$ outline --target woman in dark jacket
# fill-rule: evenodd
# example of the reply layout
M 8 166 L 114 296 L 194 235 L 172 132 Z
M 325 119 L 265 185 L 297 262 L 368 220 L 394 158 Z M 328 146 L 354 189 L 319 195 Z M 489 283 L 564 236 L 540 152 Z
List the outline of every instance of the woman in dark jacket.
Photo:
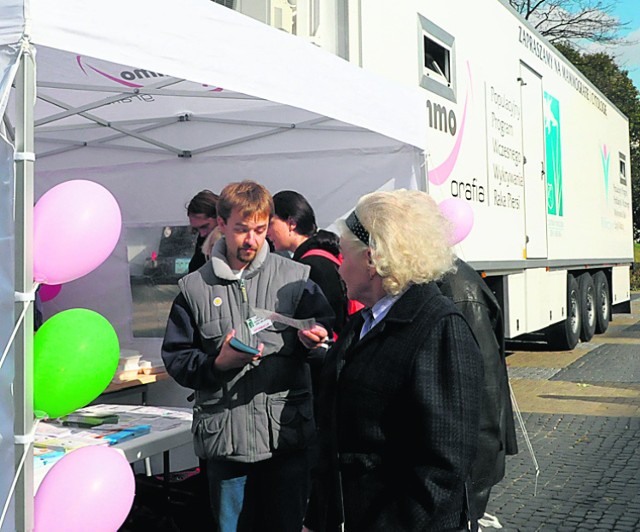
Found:
M 448 226 L 432 199 L 423 192 L 399 190 L 369 194 L 362 198 L 341 229 L 341 248 L 344 260 L 340 268 L 350 298 L 358 299 L 367 307 L 350 321 L 325 359 L 321 380 L 319 425 L 324 475 L 314 488 L 305 524 L 309 531 L 338 530 L 342 524 L 348 532 L 451 530 L 467 529 L 465 486 L 476 450 L 482 377 L 482 361 L 477 344 L 466 322 L 450 300 L 441 294 L 434 281 L 453 267 L 453 257 L 448 243 Z
M 294 191 L 288 190 L 276 193 L 273 197 L 275 213 L 270 222 L 268 236 L 277 251 L 287 251 L 291 253 L 294 260 L 311 266 L 310 279 L 319 285 L 336 315 L 334 331 L 339 334 L 347 320 L 347 299 L 344 284 L 338 272 L 339 238 L 335 233 L 317 229 L 314 211 L 304 196 Z M 333 260 L 315 252 L 321 249 L 336 258 Z

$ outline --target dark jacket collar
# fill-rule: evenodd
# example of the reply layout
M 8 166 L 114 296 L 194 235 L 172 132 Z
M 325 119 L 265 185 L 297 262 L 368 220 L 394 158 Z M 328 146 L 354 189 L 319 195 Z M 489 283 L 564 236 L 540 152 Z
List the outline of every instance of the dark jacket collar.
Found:
M 435 297 L 442 294 L 434 282 L 431 283 L 411 285 L 403 295 L 396 302 L 390 310 L 385 319 L 389 321 L 402 322 L 410 322 L 419 314 L 425 305 Z
M 430 283 L 411 285 L 406 291 L 393 305 L 386 316 L 378 323 L 360 340 L 361 344 L 365 344 L 374 339 L 385 330 L 387 324 L 394 323 L 407 323 L 412 321 L 423 311 L 424 307 L 432 302 L 434 298 L 442 295 L 434 281 Z M 357 338 L 364 322 L 364 318 L 361 311 L 357 315 L 353 316 L 352 332 L 357 336 L 350 341 L 358 342 Z

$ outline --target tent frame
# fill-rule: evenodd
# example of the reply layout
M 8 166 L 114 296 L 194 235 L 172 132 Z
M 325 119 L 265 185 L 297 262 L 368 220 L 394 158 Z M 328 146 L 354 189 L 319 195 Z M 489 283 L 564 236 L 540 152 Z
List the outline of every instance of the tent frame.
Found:
M 20 316 L 26 306 L 27 311 L 15 339 L 14 348 L 15 363 L 14 390 L 14 428 L 16 471 L 18 475 L 14 493 L 15 519 L 16 530 L 32 530 L 34 523 L 34 465 L 32 445 L 35 427 L 33 407 L 33 356 L 34 327 L 33 312 L 29 312 L 28 306 L 33 304 L 34 291 L 33 272 L 33 223 L 35 150 L 34 141 L 34 109 L 36 89 L 35 56 L 33 47 L 23 41 L 18 72 L 15 79 L 17 119 L 15 129 L 15 271 L 16 315 Z
M 0 28 L 4 46 L 21 46 L 13 93 L 15 116 L 11 121 L 5 113 L 2 121 L 15 147 L 14 284 L 17 334 L 13 345 L 14 367 L 13 390 L 15 477 L 7 503 L 13 513 L 16 531 L 34 529 L 34 465 L 32 444 L 34 437 L 34 322 L 32 308 L 35 286 L 33 279 L 33 243 L 35 190 L 35 138 L 48 142 L 48 151 L 38 151 L 39 160 L 48 157 L 55 168 L 55 154 L 85 148 L 128 150 L 132 153 L 150 153 L 151 164 L 161 164 L 152 155 L 186 158 L 255 139 L 303 129 L 327 130 L 332 132 L 377 133 L 393 141 L 393 147 L 381 146 L 382 152 L 398 149 L 404 159 L 423 162 L 427 115 L 418 91 L 403 88 L 355 68 L 342 60 L 223 7 L 191 0 L 177 8 L 168 0 L 141 0 L 132 4 L 121 0 L 92 3 L 90 9 L 80 0 L 9 0 L 0 7 L 3 19 L 16 24 Z M 131 88 L 97 86 L 50 81 L 42 83 L 42 89 L 78 88 L 96 93 L 80 106 L 66 104 L 59 94 L 36 93 L 36 45 L 66 53 L 81 53 L 117 64 L 144 64 L 152 69 L 173 74 L 145 87 Z M 146 95 L 271 102 L 305 112 L 291 115 L 291 122 L 273 113 L 258 116 L 264 120 L 242 120 L 224 116 L 212 117 L 183 112 L 138 120 L 104 120 L 91 111 L 115 102 Z M 191 151 L 171 140 L 152 138 L 150 131 L 177 123 L 199 121 L 253 127 L 250 133 L 232 129 L 235 137 L 211 140 L 209 145 L 194 144 Z M 190 46 L 183 53 L 160 59 L 156 51 L 166 44 L 164 31 L 155 31 L 143 42 L 138 42 L 139 21 L 149 12 L 163 13 L 149 26 L 190 28 L 173 41 Z M 307 62 L 318 70 L 306 76 L 287 76 L 289 84 L 272 74 L 275 65 L 281 74 L 303 72 Z M 179 90 L 183 79 L 212 88 L 197 93 Z M 52 108 L 46 117 L 35 121 L 36 97 Z M 103 50 L 105 20 L 113 25 L 112 46 Z M 315 146 L 311 153 L 331 153 L 334 144 L 328 143 L 329 148 Z M 98 133 L 83 140 L 73 132 L 87 129 L 91 133 Z M 419 186 L 427 185 L 424 166 L 419 167 Z M 200 58 L 188 53 L 195 44 L 205 52 Z M 85 119 L 82 124 L 68 125 L 63 119 Z M 202 41 L 190 42 L 191 35 L 202 35 Z M 255 38 L 250 42 L 245 38 L 249 31 Z M 125 8 L 130 16 L 120 20 Z
M 47 137 L 46 141 L 51 144 L 59 144 L 63 147 L 38 154 L 40 159 L 85 147 L 110 149 L 108 143 L 127 137 L 135 138 L 151 147 L 117 145 L 115 149 L 139 152 L 168 153 L 185 158 L 189 158 L 195 155 L 296 129 L 348 131 L 353 132 L 365 132 L 365 128 L 354 126 L 338 126 L 324 123 L 331 120 L 326 117 L 319 117 L 297 123 L 208 117 L 188 113 L 178 116 L 171 115 L 149 119 L 135 120 L 108 121 L 92 114 L 89 111 L 138 95 L 169 96 L 181 96 L 193 98 L 245 100 L 261 100 L 263 99 L 229 91 L 205 92 L 196 95 L 191 91 L 166 89 L 185 80 L 174 78 L 170 78 L 146 87 L 125 90 L 102 86 L 98 87 L 68 83 L 40 82 L 39 87 L 71 90 L 75 89 L 115 93 L 115 95 L 88 103 L 78 107 L 74 107 L 49 95 L 38 93 L 37 98 L 63 110 L 35 121 L 34 137 L 40 133 L 66 132 L 96 128 L 108 128 L 114 131 L 114 135 L 97 139 L 93 141 L 76 141 L 68 139 L 52 139 Z M 267 130 L 202 147 L 195 150 L 185 150 L 173 145 L 156 140 L 143 133 L 172 124 L 186 121 L 270 128 Z M 46 125 L 78 115 L 90 122 L 83 124 L 50 126 Z

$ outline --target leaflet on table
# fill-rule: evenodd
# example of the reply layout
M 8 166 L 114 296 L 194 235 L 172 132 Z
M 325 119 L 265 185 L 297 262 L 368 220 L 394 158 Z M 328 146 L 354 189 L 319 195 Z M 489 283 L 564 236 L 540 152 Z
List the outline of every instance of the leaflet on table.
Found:
M 34 467 L 37 468 L 46 466 L 54 463 L 65 455 L 65 451 L 59 451 L 43 448 L 34 447 L 33 454 L 34 452 Z
M 36 434 L 34 442 L 34 448 L 42 448 L 54 451 L 58 451 L 65 452 L 92 445 L 109 445 L 108 441 L 98 439 L 95 435 L 77 434 L 72 434 L 60 437 L 56 437 L 49 435 L 44 435 Z
M 117 424 L 119 419 L 117 415 L 112 413 L 98 414 L 100 415 L 82 412 L 75 412 L 61 418 L 64 426 L 87 428 L 99 426 L 105 424 Z
M 152 430 L 150 425 L 137 425 L 135 426 L 129 427 L 122 429 L 115 429 L 110 431 L 106 431 L 96 438 L 106 441 L 111 445 L 123 442 L 148 433 Z
M 69 451 L 91 445 L 111 445 L 125 441 L 150 432 L 152 427 L 148 424 L 141 424 L 137 419 L 128 424 L 103 425 L 89 429 L 78 429 L 62 426 L 55 422 L 45 422 L 40 424 L 35 436 L 34 447 L 44 448 L 55 451 Z
M 179 419 L 192 420 L 192 414 L 191 409 L 174 409 L 151 406 L 131 405 L 109 404 L 101 404 L 99 405 L 94 405 L 77 410 L 75 414 L 100 416 L 111 415 L 118 415 L 123 416 L 126 414 L 134 414 L 138 420 L 140 416 L 162 417 L 163 418 L 167 417 Z
M 131 411 L 138 415 L 164 417 L 168 417 L 180 419 L 191 420 L 192 418 L 192 413 L 191 409 L 185 410 L 171 409 L 152 406 L 139 406 Z
M 119 413 L 119 422 L 116 426 L 110 425 L 102 425 L 94 427 L 90 430 L 94 431 L 107 430 L 112 430 L 113 428 L 124 429 L 135 426 L 142 425 L 149 425 L 154 432 L 162 431 L 177 427 L 184 423 L 184 420 L 173 417 L 166 417 L 151 415 L 146 415 L 127 413 Z

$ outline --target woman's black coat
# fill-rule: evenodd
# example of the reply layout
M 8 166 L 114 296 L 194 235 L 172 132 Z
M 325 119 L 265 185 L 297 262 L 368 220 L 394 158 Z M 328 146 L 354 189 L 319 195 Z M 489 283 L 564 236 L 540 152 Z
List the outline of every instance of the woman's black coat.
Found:
M 354 316 L 327 357 L 321 379 L 319 425 L 324 473 L 316 483 L 305 524 L 312 530 L 336 530 L 344 510 L 345 527 L 348 532 L 442 530 L 459 528 L 465 520 L 465 485 L 476 450 L 482 377 L 482 361 L 475 339 L 463 317 L 433 283 L 411 286 L 393 306 L 385 318 L 360 341 L 358 336 L 364 320 L 360 314 Z

